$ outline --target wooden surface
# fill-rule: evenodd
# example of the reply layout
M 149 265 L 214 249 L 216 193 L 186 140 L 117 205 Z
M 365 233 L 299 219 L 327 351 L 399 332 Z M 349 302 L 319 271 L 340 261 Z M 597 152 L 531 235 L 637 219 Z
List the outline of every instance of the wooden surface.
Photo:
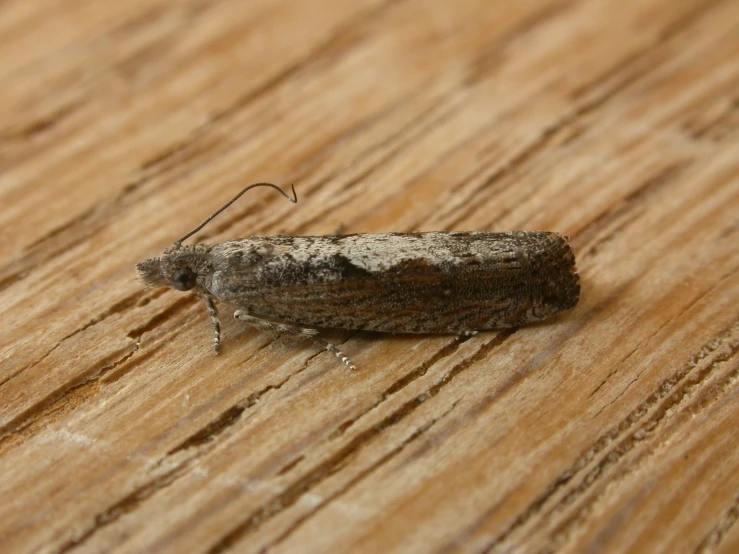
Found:
M 0 361 L 0 552 L 671 552 L 739 552 L 739 99 L 739 3 L 729 0 L 522 1 L 322 0 L 315 2 L 7 0 L 0 3 Z M 583 286 L 579 307 L 552 323 L 460 340 L 449 336 L 394 336 L 336 331 L 329 334 L 360 367 L 354 374 L 314 345 L 267 337 L 224 314 L 224 352 L 213 357 L 210 323 L 202 302 L 183 292 L 144 289 L 135 279 L 134 263 L 159 253 L 240 189 L 255 180 L 296 185 L 301 201 L 294 206 L 267 189 L 253 192 L 198 236 L 208 242 L 253 235 L 430 230 L 555 230 L 572 236 Z

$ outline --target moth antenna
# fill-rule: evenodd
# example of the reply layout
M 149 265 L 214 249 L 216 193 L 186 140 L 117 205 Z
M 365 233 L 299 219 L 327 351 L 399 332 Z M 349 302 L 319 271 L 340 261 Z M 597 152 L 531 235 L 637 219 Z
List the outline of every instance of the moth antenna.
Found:
M 236 201 L 245 193 L 252 188 L 263 186 L 275 189 L 292 203 L 297 203 L 297 197 L 294 185 L 291 185 L 293 195 L 293 199 L 288 195 L 279 187 L 273 184 L 264 182 L 265 183 L 257 183 L 247 186 L 228 202 L 223 206 L 207 218 L 193 230 L 174 242 L 174 247 L 179 248 L 184 240 L 185 240 L 200 230 L 212 220 Z

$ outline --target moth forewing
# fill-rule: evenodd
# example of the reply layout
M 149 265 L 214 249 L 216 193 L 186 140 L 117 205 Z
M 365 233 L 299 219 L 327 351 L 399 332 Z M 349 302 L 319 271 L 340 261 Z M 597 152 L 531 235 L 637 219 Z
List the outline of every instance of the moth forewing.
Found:
M 267 237 L 228 242 L 212 246 L 209 255 L 214 260 L 210 294 L 219 301 L 233 305 L 256 316 L 309 327 L 329 327 L 399 333 L 458 333 L 523 325 L 551 317 L 575 305 L 580 291 L 572 251 L 563 236 L 553 233 L 438 233 L 376 234 L 304 237 Z

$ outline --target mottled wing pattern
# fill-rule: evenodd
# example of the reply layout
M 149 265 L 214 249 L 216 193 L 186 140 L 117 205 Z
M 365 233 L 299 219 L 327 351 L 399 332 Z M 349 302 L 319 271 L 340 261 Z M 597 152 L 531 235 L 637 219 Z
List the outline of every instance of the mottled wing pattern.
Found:
M 216 260 L 210 290 L 221 301 L 232 304 L 254 315 L 310 327 L 332 327 L 404 333 L 452 333 L 515 326 L 548 318 L 574 306 L 579 297 L 579 286 L 572 249 L 560 234 L 545 232 L 475 233 L 438 233 L 353 235 L 309 237 L 266 237 L 227 242 L 211 247 Z

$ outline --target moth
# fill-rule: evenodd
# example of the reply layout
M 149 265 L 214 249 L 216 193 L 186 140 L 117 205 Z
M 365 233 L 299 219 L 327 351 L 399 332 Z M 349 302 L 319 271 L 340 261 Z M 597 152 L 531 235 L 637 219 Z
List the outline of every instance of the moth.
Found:
M 137 264 L 139 278 L 148 286 L 191 291 L 203 298 L 214 327 L 214 352 L 219 353 L 221 337 L 216 301 L 236 307 L 234 317 L 264 331 L 277 335 L 291 335 L 310 339 L 334 354 L 351 369 L 356 369 L 350 359 L 319 335 L 319 329 L 334 328 L 399 333 L 475 334 L 480 331 L 518 326 L 549 319 L 577 305 L 580 288 L 573 249 L 565 236 L 552 232 L 442 232 L 253 237 L 214 244 L 182 245 L 183 241 L 195 234 L 248 190 L 257 187 L 273 187 L 294 204 L 298 199 L 293 185 L 292 198 L 274 184 L 258 183 L 248 186 L 188 234 L 177 240 L 163 255 Z

